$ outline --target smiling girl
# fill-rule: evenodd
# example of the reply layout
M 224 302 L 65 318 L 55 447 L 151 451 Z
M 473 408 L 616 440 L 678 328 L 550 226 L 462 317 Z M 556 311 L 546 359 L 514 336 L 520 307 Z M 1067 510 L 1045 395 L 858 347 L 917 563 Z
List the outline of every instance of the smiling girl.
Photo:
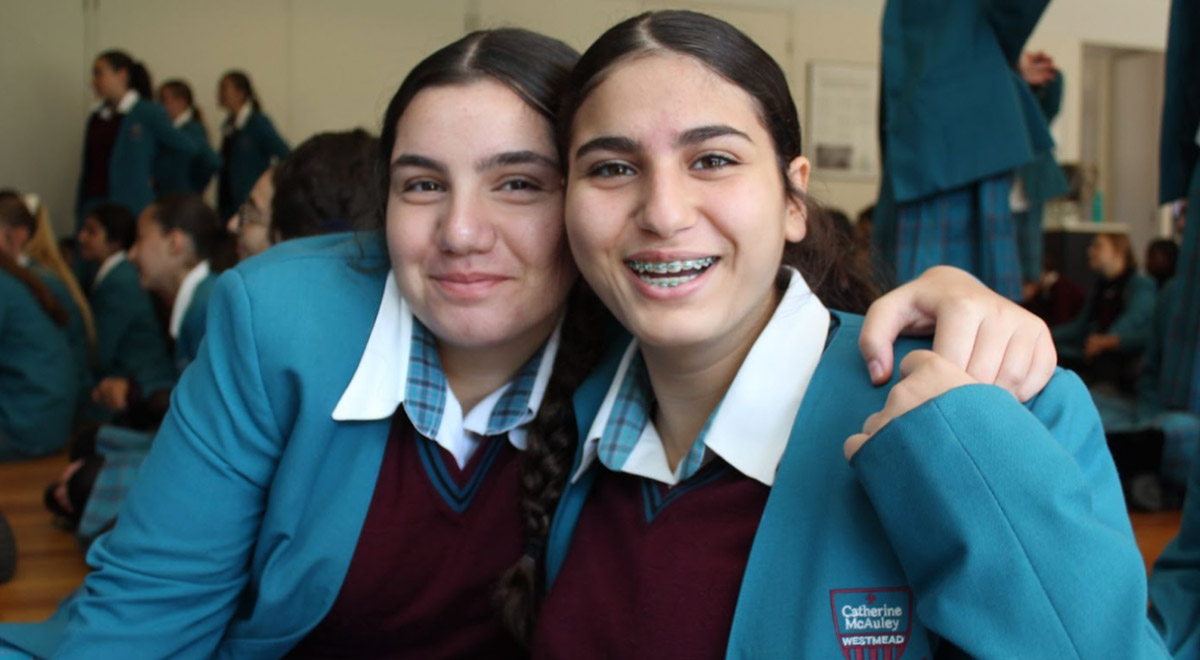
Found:
M 899 383 L 873 389 L 857 363 L 861 318 L 830 307 L 855 297 L 830 286 L 826 264 L 841 257 L 804 198 L 811 167 L 802 154 L 797 114 L 781 69 L 755 43 L 729 25 L 705 15 L 671 11 L 641 15 L 609 30 L 584 54 L 570 81 L 558 130 L 567 176 L 566 226 L 572 251 L 583 277 L 635 339 L 609 357 L 576 394 L 580 448 L 550 533 L 547 578 L 551 585 L 534 637 L 534 657 L 763 657 L 930 658 L 962 652 L 971 657 L 1151 657 L 1162 647 L 1145 620 L 1145 574 L 1096 414 L 1077 378 L 1062 371 L 1027 405 L 914 342 L 905 342 Z
M 559 343 L 575 345 L 590 319 L 563 304 L 577 279 L 563 231 L 563 177 L 550 119 L 577 54 L 559 41 L 520 30 L 475 32 L 429 56 L 406 77 L 384 115 L 381 159 L 387 226 L 379 235 L 330 236 L 286 242 L 222 275 L 212 290 L 205 344 L 175 390 L 172 406 L 113 531 L 96 542 L 88 559 L 96 568 L 71 607 L 59 657 L 210 657 L 519 657 L 525 654 L 503 628 L 490 599 L 502 572 L 535 549 L 551 509 L 529 505 L 556 496 L 525 450 L 547 440 L 528 433 L 533 416 L 558 414 L 541 406 L 551 391 L 561 399 L 593 364 L 582 351 L 559 354 Z M 981 342 L 981 352 L 1001 358 L 1009 336 L 1037 339 L 1039 324 L 1009 323 L 1012 306 L 988 316 L 1005 340 Z M 881 337 L 929 311 L 909 289 L 883 310 Z M 4 639 L 49 656 L 59 640 L 39 630 L 0 626 Z M 973 328 L 948 343 L 972 355 L 977 333 Z M 935 277 L 936 298 L 965 299 Z M 1012 372 L 1038 380 L 1036 363 L 1027 359 Z M 976 282 L 966 299 L 993 300 Z

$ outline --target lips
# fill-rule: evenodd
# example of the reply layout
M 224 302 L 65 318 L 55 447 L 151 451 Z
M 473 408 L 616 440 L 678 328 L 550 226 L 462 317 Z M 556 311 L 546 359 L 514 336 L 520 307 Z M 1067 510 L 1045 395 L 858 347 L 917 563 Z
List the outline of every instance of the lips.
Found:
M 444 292 L 454 297 L 461 298 L 477 298 L 489 293 L 498 285 L 511 278 L 494 273 L 476 272 L 448 272 L 430 276 L 431 280 Z

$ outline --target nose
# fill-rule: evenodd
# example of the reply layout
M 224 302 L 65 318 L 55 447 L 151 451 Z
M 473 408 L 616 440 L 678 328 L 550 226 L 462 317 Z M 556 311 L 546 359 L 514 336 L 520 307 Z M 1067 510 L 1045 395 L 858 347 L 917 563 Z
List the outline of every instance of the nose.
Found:
M 651 168 L 644 179 L 642 204 L 637 214 L 636 224 L 643 230 L 664 238 L 668 238 L 689 227 L 695 222 L 689 202 L 685 176 L 669 167 Z
M 466 255 L 474 253 L 486 253 L 494 247 L 496 238 L 495 228 L 488 219 L 486 205 L 474 195 L 468 193 L 452 194 L 444 216 L 439 221 L 436 238 L 439 249 L 452 255 Z

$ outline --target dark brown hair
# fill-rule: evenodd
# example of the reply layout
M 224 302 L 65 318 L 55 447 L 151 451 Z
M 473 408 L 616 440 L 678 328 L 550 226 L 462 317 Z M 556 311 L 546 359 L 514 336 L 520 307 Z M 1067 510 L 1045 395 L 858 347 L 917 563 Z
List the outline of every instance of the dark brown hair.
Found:
M 648 12 L 627 20 L 606 31 L 582 56 L 567 84 L 556 125 L 559 156 L 565 170 L 574 116 L 585 100 L 614 66 L 632 57 L 657 52 L 670 52 L 694 58 L 749 94 L 757 104 L 762 123 L 773 140 L 784 193 L 806 205 L 807 236 L 801 243 L 785 245 L 782 262 L 797 267 L 818 297 L 829 306 L 862 313 L 878 293 L 867 274 L 855 268 L 852 239 L 834 229 L 822 211 L 791 184 L 787 168 L 801 153 L 800 121 L 785 78 L 775 61 L 748 37 L 727 23 L 705 15 L 686 11 Z M 529 429 L 529 443 L 523 457 L 522 488 L 528 551 L 521 563 L 508 574 L 499 594 L 506 623 L 520 639 L 527 639 L 533 625 L 545 578 L 540 561 L 551 517 L 566 484 L 577 444 L 577 425 L 573 414 L 572 393 L 597 362 L 601 349 L 604 312 L 581 280 L 570 298 L 558 360 L 539 413 Z
M 271 221 L 270 234 L 273 239 L 284 240 L 348 230 L 374 230 L 381 226 L 376 170 L 380 140 L 361 129 L 351 131 L 322 133 L 309 138 L 288 155 L 274 171 L 272 178 L 274 189 L 271 204 Z
M 127 71 L 127 87 L 134 90 L 143 98 L 152 101 L 153 95 L 151 79 L 148 71 L 142 63 L 134 59 L 124 51 L 114 49 L 102 52 L 96 59 L 103 60 L 115 71 Z
M 379 146 L 378 174 L 381 214 L 385 209 L 390 181 L 391 159 L 401 117 L 414 98 L 425 89 L 491 79 L 506 86 L 551 123 L 572 65 L 578 60 L 578 53 L 561 41 L 522 29 L 499 29 L 473 32 L 431 54 L 411 70 L 394 95 L 384 115 Z M 521 459 L 521 508 L 526 544 L 526 554 L 502 576 L 496 588 L 495 601 L 502 620 L 518 639 L 525 642 L 529 635 L 542 583 L 538 568 L 541 551 L 563 483 L 557 466 L 571 461 L 574 445 L 574 422 L 569 394 L 564 401 L 544 402 L 529 434 L 528 446 Z M 574 350 L 560 350 L 546 391 L 571 391 L 596 361 L 586 336 L 593 335 L 591 315 L 599 306 L 580 279 L 570 294 L 561 345 L 574 345 Z
M 162 83 L 159 88 L 159 99 L 161 103 L 164 92 L 168 92 L 180 98 L 186 103 L 193 113 L 193 117 L 201 125 L 207 136 L 207 129 L 204 124 L 203 115 L 199 107 L 195 106 L 193 93 L 189 84 L 185 81 L 181 79 L 171 79 Z

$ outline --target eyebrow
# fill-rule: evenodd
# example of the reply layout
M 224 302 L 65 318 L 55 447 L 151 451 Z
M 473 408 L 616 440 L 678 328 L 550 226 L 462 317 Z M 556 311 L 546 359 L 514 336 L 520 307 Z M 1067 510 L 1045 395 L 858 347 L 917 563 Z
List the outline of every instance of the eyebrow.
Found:
M 433 170 L 443 175 L 447 175 L 448 169 L 443 163 L 427 157 L 415 154 L 401 154 L 392 161 L 391 166 L 392 171 L 402 167 L 415 167 Z
M 703 126 L 687 130 L 680 134 L 674 141 L 675 146 L 692 146 L 714 138 L 728 136 L 739 137 L 749 142 L 754 142 L 746 133 L 727 125 L 720 124 Z
M 708 125 L 689 129 L 678 135 L 673 141 L 674 147 L 693 146 L 714 138 L 730 136 L 739 137 L 753 143 L 752 139 L 745 133 L 730 126 L 723 125 Z M 609 151 L 617 153 L 632 153 L 641 149 L 641 143 L 629 138 L 616 136 L 602 136 L 591 140 L 579 147 L 575 154 L 576 160 L 593 151 Z
M 637 141 L 625 137 L 611 136 L 602 136 L 593 139 L 580 146 L 575 153 L 575 159 L 578 159 L 594 151 L 609 151 L 619 153 L 632 153 L 639 150 L 641 146 Z
M 562 170 L 557 160 L 531 150 L 522 150 L 498 153 L 480 160 L 475 165 L 476 171 L 480 172 L 497 167 L 501 167 L 514 165 L 533 164 L 541 165 L 557 171 Z

